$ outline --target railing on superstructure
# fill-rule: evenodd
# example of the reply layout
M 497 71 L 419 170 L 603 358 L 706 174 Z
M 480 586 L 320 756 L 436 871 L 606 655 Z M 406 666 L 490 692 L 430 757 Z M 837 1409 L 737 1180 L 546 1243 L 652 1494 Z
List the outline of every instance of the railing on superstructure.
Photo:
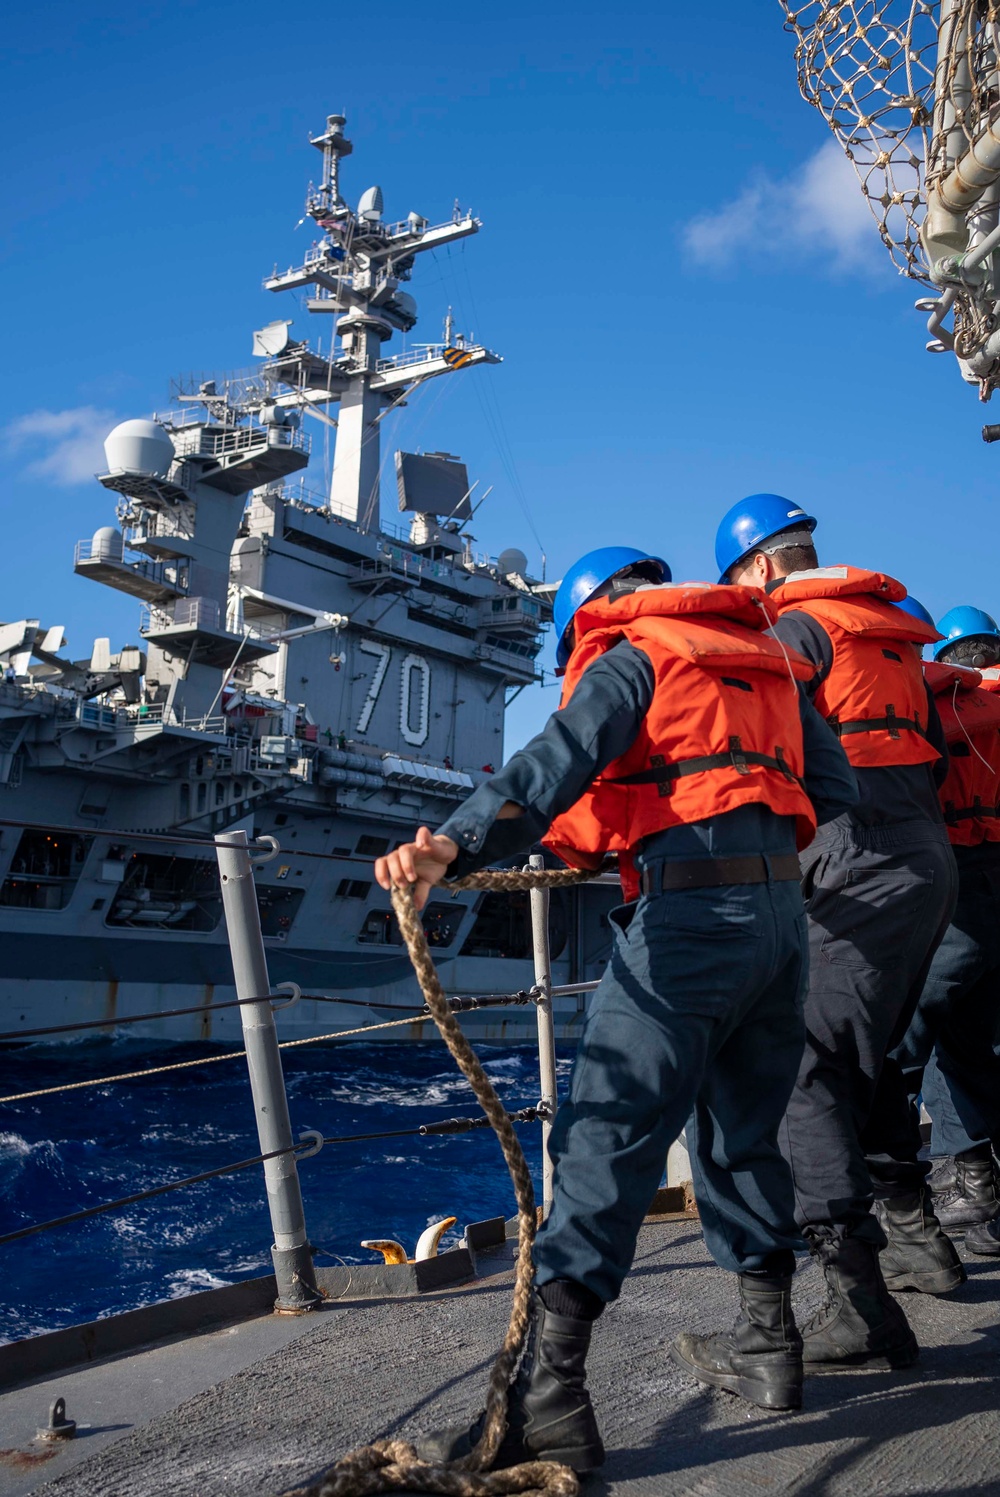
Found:
M 210 424 L 193 424 L 180 427 L 174 431 L 173 440 L 176 454 L 179 459 L 198 457 L 217 461 L 230 456 L 244 455 L 266 447 L 282 447 L 308 452 L 311 444 L 309 435 L 297 428 L 282 425 L 214 427 Z
M 162 588 L 165 592 L 186 593 L 188 589 L 188 564 L 186 560 L 174 561 L 154 560 L 134 553 L 126 556 L 126 552 L 131 551 L 124 536 L 121 551 L 109 549 L 107 541 L 84 539 L 77 542 L 74 549 L 74 568 L 89 564 L 101 564 L 132 575 Z
M 203 597 L 188 597 L 178 600 L 171 612 L 151 604 L 143 606 L 140 616 L 140 633 L 145 636 L 156 631 L 172 627 L 186 627 L 217 632 L 222 626 L 221 605 L 215 600 Z
M 376 364 L 376 371 L 381 373 L 426 363 L 442 358 L 449 345 L 443 343 L 439 344 L 421 344 L 412 349 L 402 351 L 398 354 L 379 359 Z M 477 346 L 456 341 L 456 346 L 472 352 Z

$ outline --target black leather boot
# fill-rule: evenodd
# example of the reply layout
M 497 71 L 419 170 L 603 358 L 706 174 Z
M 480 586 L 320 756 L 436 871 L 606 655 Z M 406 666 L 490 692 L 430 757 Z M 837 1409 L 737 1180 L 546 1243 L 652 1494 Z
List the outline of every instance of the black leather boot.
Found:
M 887 1243 L 881 1253 L 881 1270 L 887 1287 L 894 1292 L 910 1290 L 937 1295 L 949 1294 L 966 1282 L 967 1275 L 952 1241 L 942 1230 L 930 1202 L 929 1191 L 922 1187 L 913 1193 L 875 1202 L 875 1214 L 886 1235 Z
M 992 1220 L 1000 1214 L 1000 1199 L 997 1194 L 994 1165 L 991 1144 L 986 1142 L 953 1157 L 951 1172 L 939 1169 L 932 1173 L 930 1181 L 934 1211 L 942 1228 L 949 1232 L 963 1231 L 969 1227 Z
M 810 1249 L 822 1266 L 827 1292 L 826 1302 L 802 1327 L 804 1373 L 808 1375 L 857 1368 L 880 1370 L 902 1369 L 915 1363 L 919 1347 L 905 1316 L 885 1285 L 879 1263 L 879 1250 L 886 1238 L 874 1216 L 855 1225 L 847 1236 L 832 1227 L 808 1226 L 802 1231 Z
M 592 1321 L 551 1313 L 535 1293 L 532 1304 L 530 1329 L 520 1367 L 508 1394 L 508 1428 L 492 1469 L 498 1470 L 524 1462 L 543 1460 L 557 1461 L 583 1473 L 603 1465 L 605 1452 L 585 1381 L 585 1361 L 591 1339 Z M 417 1441 L 417 1452 L 424 1461 L 442 1463 L 468 1455 L 480 1436 L 484 1414 L 480 1414 L 471 1426 L 433 1433 Z
M 802 1344 L 791 1309 L 791 1276 L 744 1274 L 738 1278 L 741 1313 L 731 1330 L 705 1336 L 683 1333 L 669 1350 L 673 1361 L 703 1383 L 729 1391 L 758 1406 L 770 1409 L 799 1409 L 802 1401 Z
M 972 1252 L 978 1255 L 1000 1257 L 1000 1217 L 990 1222 L 982 1224 L 969 1229 L 965 1237 L 965 1245 Z

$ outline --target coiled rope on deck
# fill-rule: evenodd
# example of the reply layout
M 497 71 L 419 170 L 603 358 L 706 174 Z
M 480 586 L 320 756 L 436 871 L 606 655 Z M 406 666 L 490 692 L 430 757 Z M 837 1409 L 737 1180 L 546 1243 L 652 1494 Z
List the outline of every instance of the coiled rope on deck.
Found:
M 481 1437 L 469 1456 L 443 1466 L 422 1462 L 413 1444 L 397 1439 L 380 1440 L 354 1450 L 326 1470 L 317 1482 L 286 1493 L 284 1497 L 360 1497 L 392 1491 L 436 1493 L 446 1497 L 506 1497 L 509 1493 L 531 1497 L 577 1497 L 580 1481 L 569 1467 L 553 1462 L 528 1462 L 496 1472 L 490 1471 L 506 1431 L 507 1392 L 527 1334 L 534 1269 L 532 1249 L 536 1231 L 536 1209 L 531 1175 L 510 1118 L 450 1007 L 436 971 L 410 885 L 392 886 L 391 901 L 428 1009 L 451 1055 L 472 1088 L 501 1145 L 515 1191 L 518 1211 L 518 1250 L 512 1306 L 507 1330 L 490 1375 Z M 595 876 L 594 872 L 544 869 L 482 872 L 447 884 L 448 890 L 479 889 L 507 892 L 580 884 Z

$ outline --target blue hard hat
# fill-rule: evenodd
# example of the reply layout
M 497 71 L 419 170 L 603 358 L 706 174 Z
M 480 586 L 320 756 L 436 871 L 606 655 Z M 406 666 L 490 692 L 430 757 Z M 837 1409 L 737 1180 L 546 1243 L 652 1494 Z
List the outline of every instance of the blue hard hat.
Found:
M 671 571 L 666 561 L 648 552 L 629 547 L 619 546 L 597 549 L 587 553 L 568 569 L 559 587 L 553 604 L 553 619 L 557 640 L 556 648 L 557 664 L 561 670 L 565 667 L 572 649 L 571 626 L 576 612 L 607 582 L 619 572 L 630 566 L 651 561 L 660 567 L 662 582 L 671 581 Z
M 930 612 L 912 595 L 908 595 L 895 606 L 934 629 L 937 627 Z
M 944 614 L 937 624 L 938 632 L 946 637 L 935 646 L 934 658 L 937 659 L 951 647 L 968 638 L 984 636 L 1000 638 L 1000 628 L 994 618 L 983 610 L 967 605 L 959 605 Z
M 720 582 L 725 583 L 730 568 L 755 548 L 785 530 L 808 528 L 812 532 L 818 521 L 792 501 L 776 494 L 760 493 L 749 496 L 735 504 L 726 514 L 718 527 L 715 546 L 716 560 L 720 573 Z

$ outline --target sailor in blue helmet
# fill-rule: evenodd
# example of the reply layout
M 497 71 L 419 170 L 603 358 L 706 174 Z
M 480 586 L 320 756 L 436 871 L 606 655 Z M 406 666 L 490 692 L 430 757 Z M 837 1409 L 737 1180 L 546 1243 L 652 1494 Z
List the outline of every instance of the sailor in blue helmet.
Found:
M 823 1267 L 828 1301 L 802 1329 L 806 1372 L 847 1366 L 906 1367 L 919 1354 L 915 1338 L 891 1288 L 947 1293 L 965 1281 L 960 1259 L 933 1214 L 917 1127 L 900 1067 L 890 1054 L 907 1032 L 934 953 L 949 924 L 958 880 L 936 790 L 947 769 L 947 752 L 938 712 L 922 676 L 918 649 L 938 636 L 923 610 L 906 610 L 906 587 L 882 573 L 849 566 L 819 567 L 813 536 L 816 520 L 799 506 L 774 494 L 757 494 L 733 506 L 719 525 L 715 552 L 723 579 L 763 586 L 775 611 L 774 634 L 810 661 L 815 671 L 805 690 L 840 738 L 854 770 L 860 798 L 855 806 L 822 828 L 801 861 L 810 945 L 810 975 L 805 1007 L 806 1048 L 781 1135 L 795 1183 L 797 1220 L 808 1246 Z
M 959 872 L 958 901 L 953 920 L 935 954 L 913 1022 L 896 1054 L 914 1097 L 921 1093 L 932 1122 L 931 1154 L 934 1167 L 930 1178 L 936 1215 L 950 1233 L 966 1233 L 966 1246 L 977 1252 L 1000 1256 L 1000 1210 L 994 1149 L 1000 1142 L 1000 1067 L 995 1048 L 1000 1038 L 1000 678 L 1000 630 L 993 616 L 978 608 L 965 605 L 949 609 L 936 626 L 943 637 L 935 647 L 935 662 L 924 669 L 937 692 L 949 743 L 951 770 L 939 793 Z
M 689 1142 L 707 1241 L 719 1264 L 739 1275 L 742 1312 L 732 1332 L 680 1338 L 670 1354 L 695 1377 L 770 1408 L 799 1406 L 802 1364 L 789 1300 L 795 1236 L 790 1177 L 775 1136 L 801 1055 L 805 944 L 795 847 L 821 822 L 841 814 L 857 795 L 843 752 L 794 682 L 810 668 L 768 637 L 762 596 L 755 590 L 699 584 L 672 587 L 666 563 L 650 553 L 615 546 L 590 553 L 568 571 L 554 602 L 558 662 L 565 671 L 563 702 L 539 735 L 484 784 L 432 835 L 428 829 L 375 864 L 379 885 L 412 882 L 418 905 L 445 875 L 460 876 L 514 855 L 542 837 L 576 866 L 599 866 L 603 848 L 619 849 L 627 902 L 612 913 L 614 950 L 589 1010 L 569 1092 L 553 1127 L 554 1204 L 536 1243 L 537 1285 L 529 1344 L 508 1398 L 508 1427 L 497 1465 L 552 1458 L 582 1471 L 602 1463 L 603 1449 L 584 1380 L 593 1321 L 619 1293 L 671 1142 L 694 1113 Z M 479 1429 L 475 1425 L 424 1440 L 421 1455 L 436 1460 L 468 1453 Z
M 716 533 L 715 552 L 721 583 L 735 580 L 729 573 L 738 565 L 751 571 L 753 581 L 764 586 L 777 571 L 767 566 L 767 558 L 782 557 L 782 565 L 813 560 L 812 535 L 818 520 L 792 501 L 776 494 L 758 493 L 736 503 L 723 518 Z
M 1000 657 L 1000 630 L 995 619 L 988 613 L 976 607 L 964 605 L 949 609 L 937 623 L 938 631 L 943 637 L 935 647 L 934 659 L 978 669 L 995 667 Z

